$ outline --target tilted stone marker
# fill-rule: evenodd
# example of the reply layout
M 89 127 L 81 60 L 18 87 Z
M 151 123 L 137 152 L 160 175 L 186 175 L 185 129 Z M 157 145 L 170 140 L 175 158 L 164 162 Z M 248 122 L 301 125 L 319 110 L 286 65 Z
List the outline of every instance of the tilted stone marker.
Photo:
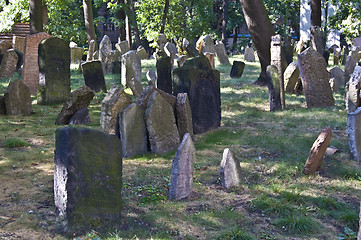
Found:
M 172 94 L 172 69 L 171 58 L 169 57 L 163 57 L 159 59 L 158 59 L 156 63 L 157 73 L 157 87 L 167 93 Z
M 330 127 L 326 127 L 326 128 L 322 130 L 322 131 L 314 143 L 310 151 L 310 154 L 305 164 L 303 171 L 304 174 L 308 175 L 312 174 L 320 169 L 326 151 L 331 139 L 331 132 L 332 132 Z
M 188 56 L 190 57 L 194 57 L 199 56 L 199 53 L 194 45 L 189 42 L 185 37 L 182 42 L 182 48 L 186 51 Z
M 69 124 L 69 122 L 74 113 L 75 113 L 82 108 L 87 108 L 89 105 L 94 96 L 94 92 L 88 87 L 86 86 L 82 86 L 76 90 L 71 93 L 69 97 L 64 104 L 62 109 L 58 116 L 56 121 L 55 124 L 60 125 L 64 125 Z
M 225 47 L 222 41 L 217 40 L 215 45 L 215 49 L 216 53 L 218 59 L 221 64 L 228 65 L 230 64 L 229 61 L 228 55 Z
M 137 49 L 137 54 L 140 59 L 148 59 L 149 57 L 148 53 L 147 52 L 143 46 L 139 46 Z
M 352 158 L 358 161 L 361 161 L 361 112 L 361 108 L 359 107 L 354 111 L 350 113 L 348 113 L 347 124 L 347 131 L 349 138 L 349 143 L 351 155 Z
M 346 90 L 346 109 L 347 113 L 351 113 L 355 111 L 356 111 L 357 108 L 361 106 L 360 89 L 361 91 L 361 68 L 360 66 L 356 66 L 354 71 L 350 78 L 351 79 L 347 82 L 345 90 Z
M 178 145 L 180 141 L 179 134 L 177 127 L 173 109 L 163 97 L 156 91 L 152 93 L 149 99 L 146 111 L 145 112 L 145 118 L 148 131 L 149 135 L 149 139 L 151 151 L 155 153 L 165 153 L 174 150 Z
M 245 67 L 245 63 L 241 61 L 233 61 L 233 64 L 231 69 L 230 76 L 232 78 L 241 78 L 242 75 Z
M 331 88 L 329 84 L 329 74 L 327 70 L 327 66 L 325 60 L 322 55 L 317 52 L 312 48 L 308 48 L 300 54 L 298 56 L 298 62 L 303 89 L 305 95 L 306 103 L 308 108 L 313 107 L 323 107 L 334 106 L 334 100 Z
M 38 57 L 39 61 L 39 77 L 38 102 L 39 104 L 60 103 L 65 101 L 69 96 L 71 91 L 70 84 L 70 50 L 69 46 L 67 42 L 59 38 L 51 37 L 53 38 L 44 39 L 39 45 Z
M 181 140 L 185 134 L 189 133 L 193 139 L 193 133 L 192 114 L 191 109 L 187 93 L 179 93 L 177 96 L 176 108 L 177 124 L 180 137 Z
M 155 72 L 151 69 L 150 68 L 147 72 L 146 76 L 148 81 L 148 84 L 153 86 L 156 87 L 157 85 L 157 76 Z
M 132 50 L 122 55 L 121 66 L 121 82 L 123 86 L 128 87 L 129 87 L 129 83 L 133 78 L 139 81 L 141 81 L 141 61 L 140 59 L 134 50 Z
M 194 133 L 197 134 L 206 132 L 207 130 L 214 129 L 220 126 L 221 118 L 220 80 L 220 73 L 216 70 L 212 70 L 208 60 L 204 55 L 200 55 L 200 56 L 186 61 L 182 68 L 177 68 L 173 71 L 174 93 L 172 94 L 176 95 L 179 93 L 187 93 L 192 111 L 192 117 Z
M 69 236 L 82 234 L 93 229 L 100 229 L 105 227 L 116 226 L 121 220 L 121 213 L 122 165 L 122 152 L 119 140 L 116 136 L 108 135 L 100 131 L 85 128 L 65 127 L 55 130 L 55 139 L 54 174 L 54 194 L 57 222 L 59 230 Z
M 280 82 L 278 72 L 279 74 L 279 72 L 276 66 L 272 65 L 268 65 L 266 69 L 267 77 L 271 79 L 272 84 L 273 85 L 268 88 L 269 90 L 270 110 L 270 111 L 274 111 L 281 110 L 282 108 L 282 102 L 280 94 Z
M 284 78 L 285 92 L 288 93 L 295 93 L 296 91 L 296 86 L 299 81 L 300 81 L 300 75 L 299 68 L 297 62 L 291 62 L 287 67 L 284 72 Z
M 311 26 L 310 30 L 311 34 L 311 40 L 312 48 L 322 55 L 323 55 L 325 48 L 324 50 L 323 32 L 321 27 L 319 26 Z
M 91 122 L 89 114 L 89 110 L 86 108 L 81 108 L 72 115 L 69 121 L 69 125 L 76 125 L 83 124 L 87 124 Z
M 96 46 L 97 42 L 96 44 L 95 40 L 91 40 L 89 43 L 89 45 L 87 57 L 86 61 L 90 61 L 94 60 L 93 57 L 94 53 L 96 50 Z
M 285 101 L 284 80 L 284 74 L 286 62 L 285 63 L 284 55 L 282 49 L 283 43 L 281 40 L 281 35 L 277 34 L 279 35 L 272 36 L 271 47 L 271 65 L 276 66 L 278 70 L 278 75 L 279 83 L 277 87 L 280 87 L 279 92 L 281 101 L 282 109 L 286 108 L 285 107 Z M 275 88 L 275 83 L 274 86 Z
M 133 94 L 134 97 L 135 95 L 136 99 L 143 91 L 144 90 L 142 85 L 141 82 L 133 78 L 130 82 L 130 86 L 128 87 L 130 87 Z
M 140 107 L 134 103 L 123 110 L 119 115 L 119 134 L 122 147 L 123 155 L 124 158 L 129 158 L 138 155 L 146 154 L 148 150 L 148 138 L 146 124 L 144 118 L 145 111 Z
M 13 76 L 16 71 L 18 60 L 18 55 L 15 51 L 14 49 L 10 49 L 6 51 L 1 62 L 0 67 L 0 79 L 3 78 L 9 78 Z
M 83 63 L 81 66 L 85 84 L 86 85 L 94 91 L 97 92 L 103 91 L 105 92 L 107 91 L 105 82 L 103 69 L 102 64 L 100 60 L 94 60 L 92 61 Z
M 7 115 L 30 115 L 32 112 L 32 103 L 29 89 L 22 81 L 18 80 L 15 80 L 11 81 L 4 95 L 5 97 L 6 111 Z
M 215 47 L 213 39 L 208 35 L 204 35 L 200 37 L 196 43 L 196 47 L 199 53 L 203 53 L 207 52 L 215 54 Z
M 115 134 L 116 132 L 117 120 L 118 114 L 122 111 L 132 103 L 130 97 L 126 94 L 122 88 L 114 84 L 105 97 L 102 102 L 101 110 L 100 125 L 101 130 L 106 133 L 111 134 Z
M 164 52 L 164 47 L 165 45 L 168 41 L 165 34 L 159 34 L 156 41 L 157 43 L 157 47 L 160 51 Z
M 253 48 L 247 46 L 245 49 L 244 56 L 244 60 L 249 62 L 253 62 L 257 61 L 255 59 L 255 54 Z
M 187 55 L 183 55 L 177 58 L 177 63 L 178 67 L 182 67 L 185 62 L 188 58 L 188 56 Z
M 168 196 L 172 200 L 178 200 L 183 199 L 188 197 L 192 191 L 193 179 L 193 167 L 195 160 L 195 150 L 193 142 L 191 137 L 189 133 L 186 133 L 184 136 L 182 141 L 178 148 L 172 163 L 171 172 L 171 176 L 169 192 Z
M 221 160 L 220 169 L 220 177 L 223 188 L 224 187 L 227 189 L 231 188 L 230 187 L 239 185 L 240 181 L 240 172 L 241 172 L 239 160 L 235 158 L 233 154 L 230 150 L 229 148 L 226 148 L 223 153 L 222 162 Z
M 30 93 L 31 94 L 36 94 L 38 89 L 39 79 L 38 53 L 38 47 L 41 41 L 52 36 L 44 32 L 41 33 L 33 34 L 26 37 L 25 45 L 24 60 L 23 70 L 22 75 L 23 83 L 29 87 Z
M 171 58 L 171 62 L 173 63 L 173 61 L 176 57 L 177 52 L 177 48 L 175 44 L 168 42 L 167 42 L 164 47 L 164 50 L 167 55 L 167 56 Z

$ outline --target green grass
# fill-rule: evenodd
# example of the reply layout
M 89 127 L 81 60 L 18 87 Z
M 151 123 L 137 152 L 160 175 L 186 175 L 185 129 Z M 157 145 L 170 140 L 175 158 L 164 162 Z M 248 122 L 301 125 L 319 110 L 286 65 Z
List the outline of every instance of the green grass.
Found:
M 4 147 L 7 148 L 13 148 L 26 147 L 30 146 L 30 144 L 20 139 L 14 138 L 9 138 L 5 140 Z
M 291 234 L 310 234 L 318 231 L 319 229 L 319 225 L 315 220 L 310 217 L 300 216 L 290 216 L 288 217 L 282 218 L 276 221 L 275 224 L 276 226 L 280 227 L 285 231 Z

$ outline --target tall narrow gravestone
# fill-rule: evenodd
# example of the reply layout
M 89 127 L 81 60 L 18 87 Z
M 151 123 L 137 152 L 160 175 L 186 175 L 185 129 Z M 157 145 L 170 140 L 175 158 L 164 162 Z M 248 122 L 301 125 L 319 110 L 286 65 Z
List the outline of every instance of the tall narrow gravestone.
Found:
M 133 78 L 139 81 L 141 81 L 141 61 L 140 59 L 134 50 L 131 50 L 124 54 L 121 58 L 121 82 L 123 86 L 128 87 L 129 87 L 129 83 Z
M 352 158 L 358 160 L 356 161 L 361 161 L 361 110 L 361 106 L 354 111 L 350 113 L 348 113 L 347 126 L 347 131 L 349 138 L 349 142 L 350 150 Z
M 65 41 L 59 38 L 51 37 L 53 38 L 44 39 L 39 45 L 38 55 L 39 63 L 39 69 L 40 75 L 39 75 L 38 104 L 58 103 L 63 102 L 69 97 L 71 91 L 70 84 L 70 49 L 69 44 Z
M 192 112 L 193 129 L 195 134 L 203 133 L 208 130 L 216 128 L 220 126 L 221 118 L 220 80 L 220 72 L 212 69 L 208 60 L 204 55 L 200 55 L 200 56 L 186 61 L 183 67 L 175 69 L 173 73 L 173 89 L 174 95 L 181 93 L 187 93 L 189 99 Z
M 29 34 L 26 38 L 25 42 L 24 63 L 22 75 L 23 83 L 29 88 L 30 92 L 30 94 L 36 94 L 37 90 L 38 90 L 39 78 L 38 54 L 38 47 L 41 41 L 52 36 L 44 32 L 36 34 L 30 35 Z
M 172 94 L 172 74 L 171 76 L 172 68 L 172 64 L 171 58 L 167 56 L 168 57 L 163 57 L 157 60 L 156 64 L 157 72 L 157 87 L 167 93 Z
M 228 189 L 233 186 L 237 186 L 240 182 L 240 166 L 239 161 L 235 158 L 233 154 L 230 150 L 229 148 L 226 148 L 223 153 L 223 155 L 220 167 L 220 175 L 222 186 Z
M 271 47 L 271 65 L 273 65 L 277 67 L 278 72 L 279 84 L 277 84 L 279 89 L 279 93 L 281 101 L 282 109 L 286 108 L 285 107 L 285 99 L 284 82 L 284 78 L 285 64 L 286 64 L 283 53 L 282 48 L 283 44 L 281 40 L 281 36 L 279 35 L 274 35 L 276 36 L 272 36 Z
M 80 234 L 93 229 L 99 229 L 116 225 L 121 219 L 121 200 L 122 178 L 122 152 L 119 140 L 116 136 L 108 135 L 100 131 L 84 128 L 64 127 L 56 130 L 55 135 L 54 178 L 54 195 L 58 229 L 67 235 Z

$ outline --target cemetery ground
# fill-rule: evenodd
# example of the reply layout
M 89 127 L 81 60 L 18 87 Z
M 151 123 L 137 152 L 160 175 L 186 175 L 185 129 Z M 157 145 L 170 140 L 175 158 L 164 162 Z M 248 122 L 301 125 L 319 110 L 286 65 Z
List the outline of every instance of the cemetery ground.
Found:
M 194 170 L 193 192 L 188 199 L 176 202 L 166 199 L 174 152 L 166 154 L 150 154 L 123 160 L 123 222 L 119 223 L 119 229 L 106 229 L 102 232 L 91 232 L 76 239 L 270 239 L 336 239 L 342 235 L 349 240 L 358 231 L 359 207 L 361 196 L 361 164 L 350 157 L 346 128 L 347 116 L 344 99 L 344 89 L 335 95 L 335 107 L 307 109 L 304 95 L 286 95 L 286 110 L 269 113 L 268 88 L 253 85 L 260 72 L 260 64 L 247 62 L 242 78 L 232 79 L 228 76 L 232 66 L 223 66 L 216 62 L 216 67 L 221 73 L 222 122 L 220 128 L 195 136 L 196 159 Z M 33 114 L 29 116 L 0 116 L 0 239 L 66 239 L 54 231 L 55 223 L 55 212 L 53 190 L 54 132 L 59 126 L 54 124 L 62 105 L 38 105 L 33 96 Z M 334 154 L 325 156 L 320 172 L 309 176 L 303 175 L 302 170 L 313 143 L 319 134 L 328 125 L 332 130 L 331 145 L 340 150 Z M 240 161 L 241 169 L 241 184 L 226 191 L 220 184 L 219 167 L 224 148 L 229 148 Z M 101 92 L 96 94 L 89 108 L 91 123 L 85 127 L 99 129 L 101 102 L 106 94 Z M 71 75 L 72 91 L 84 84 L 82 75 L 74 70 Z M 142 60 L 142 82 L 146 83 L 146 71 L 150 68 L 155 69 L 155 60 Z M 114 83 L 120 85 L 120 76 L 108 74 L 106 78 L 107 89 Z M 5 93 L 9 80 L 0 80 L 0 94 Z M 229 60 L 243 60 L 242 56 L 234 56 Z

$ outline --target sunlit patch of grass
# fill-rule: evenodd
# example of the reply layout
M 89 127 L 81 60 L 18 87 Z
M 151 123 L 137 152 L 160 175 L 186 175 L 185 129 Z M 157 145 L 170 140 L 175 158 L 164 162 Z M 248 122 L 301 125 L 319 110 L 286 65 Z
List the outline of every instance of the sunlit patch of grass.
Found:
M 9 138 L 5 140 L 4 147 L 7 148 L 13 148 L 26 147 L 30 146 L 30 144 L 20 139 L 16 138 Z
M 265 214 L 269 216 L 274 216 L 281 217 L 293 215 L 291 214 L 294 213 L 296 209 L 291 205 L 286 202 L 288 201 L 282 201 L 281 199 L 277 199 L 273 197 L 266 194 L 263 194 L 251 201 L 251 205 L 254 211 L 260 210 L 263 214 Z

